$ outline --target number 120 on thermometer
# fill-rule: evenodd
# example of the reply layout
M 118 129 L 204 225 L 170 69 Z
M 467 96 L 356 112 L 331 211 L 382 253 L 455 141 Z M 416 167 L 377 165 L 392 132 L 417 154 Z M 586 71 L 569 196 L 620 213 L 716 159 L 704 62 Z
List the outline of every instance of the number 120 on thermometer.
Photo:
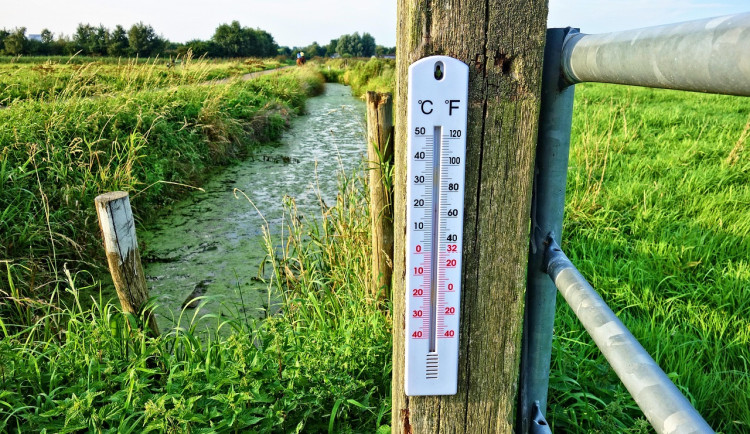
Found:
M 405 391 L 407 395 L 451 395 L 457 392 L 460 299 L 461 279 L 468 84 L 468 66 L 459 60 L 446 56 L 431 56 L 418 61 L 409 66 L 408 87 L 408 132 L 406 266 L 406 348 Z

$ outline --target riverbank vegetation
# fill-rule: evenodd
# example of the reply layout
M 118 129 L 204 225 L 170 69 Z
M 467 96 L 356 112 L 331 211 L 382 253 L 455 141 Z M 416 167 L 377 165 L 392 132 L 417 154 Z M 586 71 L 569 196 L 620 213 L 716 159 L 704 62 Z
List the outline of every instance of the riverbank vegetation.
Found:
M 361 97 L 368 91 L 385 92 L 392 92 L 395 87 L 395 59 L 372 58 L 367 60 L 357 59 L 329 59 L 319 64 L 320 71 L 325 77 L 327 81 L 340 83 L 351 86 L 353 95 Z
M 284 240 L 268 240 L 269 267 L 274 270 L 269 289 L 282 300 L 282 313 L 257 323 L 239 311 L 232 318 L 209 316 L 183 323 L 153 340 L 131 327 L 114 301 L 99 294 L 100 245 L 91 201 L 98 192 L 116 189 L 130 190 L 135 214 L 142 218 L 184 191 L 178 184 L 198 183 L 208 169 L 242 155 L 253 142 L 276 138 L 290 115 L 301 111 L 306 97 L 321 91 L 322 77 L 312 68 L 297 68 L 293 73 L 224 85 L 178 87 L 53 101 L 18 101 L 5 110 L 3 144 L 1 203 L 8 205 L 3 216 L 3 295 L 0 316 L 0 430 L 113 431 L 254 430 L 264 432 L 374 430 L 388 424 L 390 401 L 390 321 L 386 302 L 370 299 L 365 289 L 369 252 L 366 188 L 360 175 L 342 179 L 340 198 L 316 220 L 298 217 L 292 200 L 287 204 L 291 222 Z
M 103 262 L 93 198 L 104 191 L 123 190 L 131 192 L 133 206 L 139 218 L 147 218 L 150 212 L 185 192 L 186 186 L 197 184 L 213 168 L 227 164 L 251 150 L 254 143 L 271 141 L 279 137 L 290 115 L 303 111 L 304 99 L 322 90 L 323 78 L 311 69 L 303 68 L 284 74 L 225 84 L 175 86 L 134 91 L 92 94 L 63 89 L 57 98 L 15 102 L 3 110 L 0 119 L 0 210 L 0 232 L 3 236 L 0 251 L 7 277 L 0 282 L 0 291 L 4 297 L 0 306 L 6 324 L 19 324 L 20 328 L 34 318 L 37 304 L 46 303 L 63 276 L 63 269 L 97 271 Z M 154 84 L 158 79 L 145 79 Z
M 300 219 L 291 200 L 287 201 L 289 227 L 284 240 L 267 238 L 269 265 L 274 270 L 271 289 L 282 297 L 282 313 L 257 324 L 238 311 L 234 318 L 207 316 L 192 322 L 187 320 L 153 340 L 127 326 L 125 318 L 110 301 L 98 299 L 91 310 L 80 308 L 78 276 L 69 274 L 56 288 L 73 295 L 72 303 L 49 309 L 21 332 L 6 335 L 0 343 L 0 430 L 36 431 L 157 432 L 229 431 L 280 432 L 374 432 L 379 428 L 388 433 L 390 401 L 390 320 L 386 303 L 369 297 L 366 289 L 369 261 L 369 221 L 363 177 L 341 178 L 340 198 L 317 219 Z M 209 338 L 197 332 L 204 329 L 211 330 Z M 280 251 L 275 246 L 281 241 L 286 247 Z
M 212 80 L 226 79 L 249 73 L 281 67 L 282 63 L 276 60 L 251 58 L 228 61 L 218 61 L 202 58 L 196 59 L 189 55 L 172 61 L 161 59 L 74 58 L 62 57 L 50 58 L 42 62 L 2 62 L 9 59 L 0 58 L 0 106 L 7 106 L 19 100 L 39 100 L 44 102 L 109 94 L 115 92 L 137 92 L 173 86 L 201 83 Z

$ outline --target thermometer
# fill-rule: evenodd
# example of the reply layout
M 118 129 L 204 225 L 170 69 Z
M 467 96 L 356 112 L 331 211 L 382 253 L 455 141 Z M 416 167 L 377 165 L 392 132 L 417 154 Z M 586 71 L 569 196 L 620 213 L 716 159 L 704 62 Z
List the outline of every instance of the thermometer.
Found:
M 430 56 L 417 61 L 409 67 L 408 84 L 408 156 L 407 173 L 406 290 L 405 389 L 406 395 L 451 395 L 457 392 L 461 274 L 468 86 L 468 66 L 459 60 L 446 56 Z

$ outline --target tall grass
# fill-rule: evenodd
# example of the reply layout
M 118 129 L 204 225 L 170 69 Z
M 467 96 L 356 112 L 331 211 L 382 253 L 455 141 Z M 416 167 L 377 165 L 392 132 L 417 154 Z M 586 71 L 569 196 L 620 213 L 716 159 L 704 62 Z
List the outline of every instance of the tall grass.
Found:
M 311 70 L 303 69 L 276 77 L 262 77 L 251 81 L 209 86 L 192 85 L 131 93 L 118 93 L 94 99 L 81 95 L 53 101 L 30 101 L 14 104 L 1 112 L 0 129 L 0 256 L 3 260 L 3 269 L 10 277 L 0 281 L 0 313 L 7 314 L 22 308 L 11 304 L 30 306 L 32 300 L 47 299 L 61 276 L 62 265 L 66 263 L 71 270 L 97 270 L 102 262 L 98 228 L 93 206 L 93 198 L 104 191 L 123 190 L 131 192 L 134 209 L 141 216 L 149 216 L 149 211 L 164 205 L 186 191 L 180 185 L 200 183 L 203 176 L 214 167 L 227 164 L 251 150 L 253 144 L 278 138 L 290 115 L 303 111 L 305 98 L 322 90 L 322 78 Z
M 31 63 L 8 63 L 0 61 L 0 106 L 7 106 L 17 101 L 32 100 L 54 101 L 74 97 L 97 96 L 113 92 L 135 92 L 172 86 L 201 83 L 206 81 L 226 78 L 262 70 L 275 68 L 281 66 L 278 61 L 267 59 L 249 59 L 225 61 L 218 61 L 202 58 L 196 59 L 190 55 L 173 60 L 165 59 L 126 59 L 90 58 L 85 62 L 75 62 L 76 58 L 68 58 Z
M 273 432 L 361 432 L 388 431 L 390 400 L 390 321 L 388 306 L 367 295 L 369 257 L 367 197 L 362 178 L 342 179 L 341 193 L 333 207 L 325 209 L 320 219 L 310 218 L 303 225 L 291 199 L 282 240 L 267 238 L 269 265 L 273 270 L 270 286 L 282 298 L 281 312 L 256 325 L 240 315 L 228 318 L 209 316 L 183 323 L 154 340 L 127 325 L 127 318 L 107 300 L 97 299 L 90 310 L 81 308 L 76 274 L 70 274 L 58 288 L 73 295 L 72 304 L 51 308 L 22 331 L 6 335 L 0 343 L 0 431 L 192 432 L 196 431 Z M 211 330 L 200 339 L 199 329 Z
M 354 96 L 361 96 L 368 91 L 385 92 L 393 93 L 395 86 L 395 60 L 389 59 L 372 58 L 367 60 L 357 59 L 338 59 L 328 60 L 319 67 L 320 72 L 324 75 L 327 81 L 332 82 L 336 82 L 351 86 Z
M 643 345 L 713 427 L 722 432 L 746 432 L 750 427 L 750 252 L 750 159 L 743 147 L 750 115 L 750 99 L 606 85 L 577 85 L 563 243 L 567 254 Z M 638 429 L 647 425 L 637 407 L 589 338 L 561 297 L 556 317 L 549 421 L 560 430 L 581 432 Z

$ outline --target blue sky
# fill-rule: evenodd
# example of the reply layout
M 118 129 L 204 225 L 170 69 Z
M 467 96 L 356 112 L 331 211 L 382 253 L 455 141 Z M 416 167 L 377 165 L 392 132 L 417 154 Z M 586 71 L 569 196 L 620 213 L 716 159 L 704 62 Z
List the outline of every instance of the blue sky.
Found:
M 314 41 L 324 44 L 344 33 L 368 32 L 374 36 L 379 45 L 395 46 L 396 1 L 318 0 L 47 0 L 0 0 L 0 28 L 26 27 L 29 33 L 38 33 L 45 27 L 56 33 L 72 34 L 78 23 L 102 24 L 110 28 L 119 23 L 127 27 L 136 22 L 142 21 L 153 26 L 158 33 L 171 40 L 181 42 L 195 38 L 208 39 L 218 24 L 238 20 L 244 26 L 261 28 L 271 33 L 280 45 L 306 45 Z M 750 0 L 550 0 L 550 14 L 548 24 L 555 27 L 573 26 L 580 27 L 582 32 L 593 33 L 642 27 L 734 13 L 750 11 Z

